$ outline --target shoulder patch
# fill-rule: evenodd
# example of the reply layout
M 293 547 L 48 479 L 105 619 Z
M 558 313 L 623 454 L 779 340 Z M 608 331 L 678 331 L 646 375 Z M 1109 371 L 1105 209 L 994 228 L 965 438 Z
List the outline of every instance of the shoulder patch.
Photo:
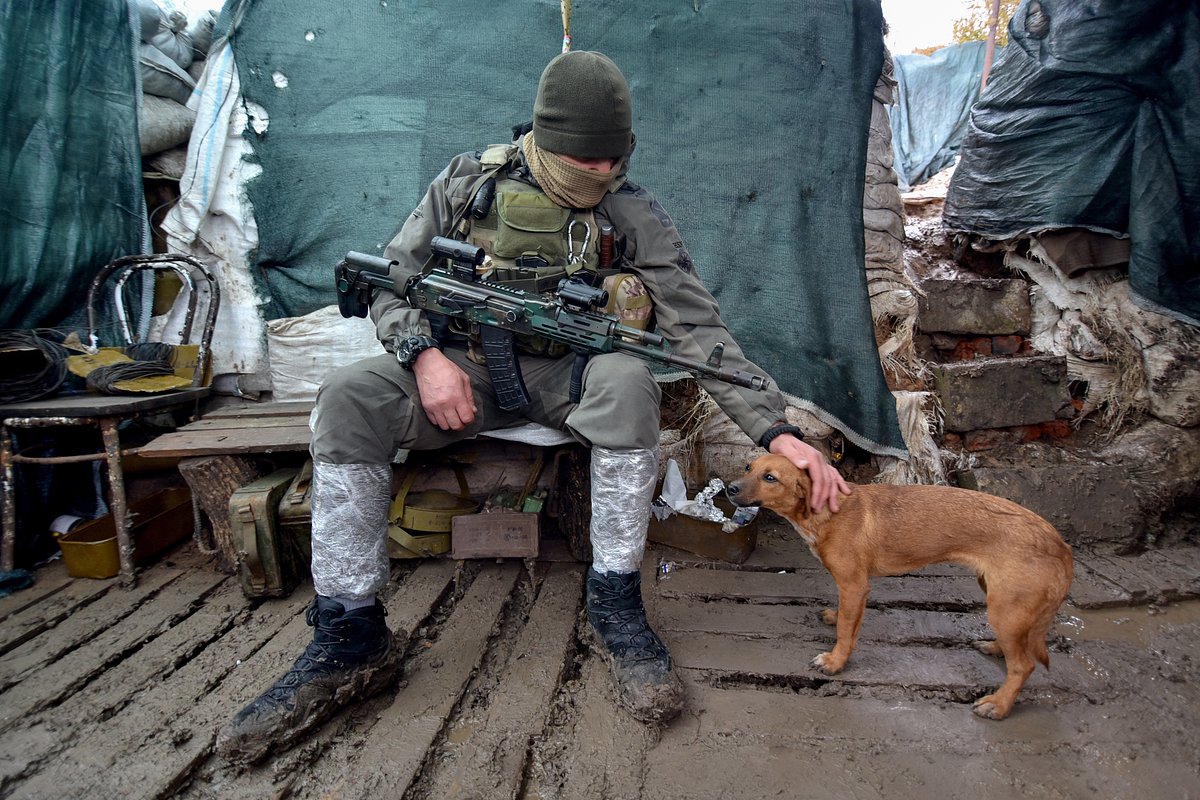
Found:
M 499 167 L 509 162 L 515 154 L 517 150 L 517 146 L 512 144 L 495 144 L 489 146 L 482 154 L 480 158 L 480 163 L 485 167 Z

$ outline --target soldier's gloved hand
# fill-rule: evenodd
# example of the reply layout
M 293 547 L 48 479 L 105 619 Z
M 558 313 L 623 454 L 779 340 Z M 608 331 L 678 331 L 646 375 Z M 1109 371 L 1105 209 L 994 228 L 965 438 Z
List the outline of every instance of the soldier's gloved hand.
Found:
M 477 410 L 468 374 L 436 348 L 430 348 L 420 353 L 413 365 L 413 372 L 416 378 L 421 405 L 430 421 L 442 430 L 461 430 L 475 420 Z
M 809 499 L 810 508 L 814 513 L 821 511 L 827 504 L 832 512 L 839 511 L 839 500 L 841 495 L 849 495 L 852 491 L 843 478 L 832 465 L 828 463 L 819 451 L 791 434 L 782 434 L 771 440 L 769 449 L 771 453 L 785 456 L 796 466 L 807 471 L 812 482 L 812 489 Z

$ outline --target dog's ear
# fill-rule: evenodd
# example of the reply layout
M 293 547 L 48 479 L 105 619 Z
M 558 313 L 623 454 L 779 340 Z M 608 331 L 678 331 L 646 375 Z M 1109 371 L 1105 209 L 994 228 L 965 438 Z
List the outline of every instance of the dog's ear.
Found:
M 807 470 L 797 468 L 795 478 L 795 493 L 797 500 L 797 511 L 802 518 L 807 519 L 811 514 L 809 498 L 811 494 L 812 486 L 812 482 Z

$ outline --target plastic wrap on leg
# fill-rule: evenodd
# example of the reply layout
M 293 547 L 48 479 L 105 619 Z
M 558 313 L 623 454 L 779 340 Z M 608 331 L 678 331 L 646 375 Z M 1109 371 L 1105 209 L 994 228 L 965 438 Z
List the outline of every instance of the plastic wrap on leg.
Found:
M 328 464 L 316 462 L 314 466 L 312 506 L 312 574 L 316 593 L 327 597 L 342 596 L 358 599 L 369 597 L 385 586 L 389 576 L 389 565 L 386 547 L 387 517 L 391 485 L 391 469 L 389 465 L 361 464 Z
M 593 569 L 602 574 L 606 572 L 626 573 L 638 571 L 644 551 L 652 498 L 658 474 L 658 449 L 613 450 L 601 447 L 592 447 L 590 467 L 592 504 L 590 535 L 593 553 Z

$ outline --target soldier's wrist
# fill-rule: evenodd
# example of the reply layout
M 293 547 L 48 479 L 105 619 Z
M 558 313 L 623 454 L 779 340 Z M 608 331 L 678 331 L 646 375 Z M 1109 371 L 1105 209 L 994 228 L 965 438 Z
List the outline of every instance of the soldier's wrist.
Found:
M 791 434 L 800 440 L 804 439 L 802 430 L 797 426 L 785 423 L 779 423 L 769 428 L 762 436 L 759 441 L 759 445 L 763 448 L 769 451 L 771 443 L 780 436 L 786 434 Z
M 405 369 L 412 370 L 417 358 L 424 352 L 431 349 L 441 350 L 441 345 L 435 338 L 425 335 L 414 335 L 401 340 L 396 347 L 395 354 L 398 362 Z

